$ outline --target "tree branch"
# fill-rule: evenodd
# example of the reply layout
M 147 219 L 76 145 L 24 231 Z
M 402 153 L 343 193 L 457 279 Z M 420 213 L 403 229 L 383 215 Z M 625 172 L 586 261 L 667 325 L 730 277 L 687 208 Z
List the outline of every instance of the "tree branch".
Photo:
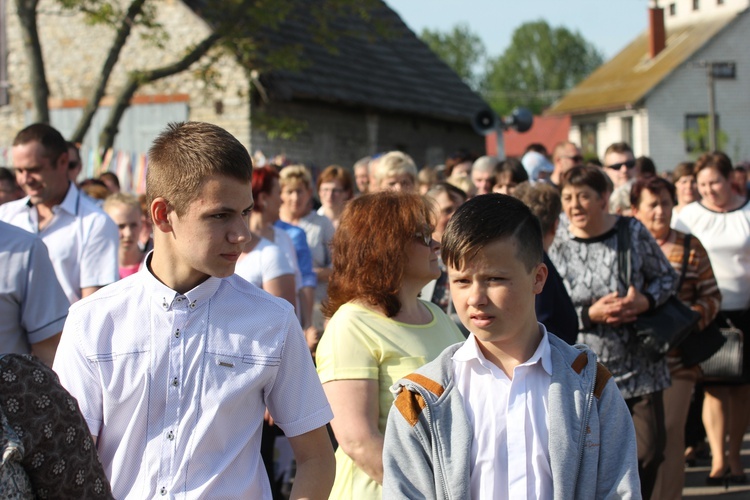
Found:
M 114 67 L 135 23 L 135 18 L 142 12 L 143 6 L 146 0 L 133 0 L 121 22 L 97 82 L 88 101 L 83 109 L 83 113 L 71 138 L 71 142 L 82 142 L 85 135 L 91 124 L 101 99 L 104 95 L 106 87 Z
M 115 138 L 119 130 L 119 123 L 124 113 L 130 105 L 131 100 L 136 92 L 141 86 L 184 71 L 201 58 L 222 38 L 222 34 L 214 32 L 198 44 L 181 59 L 170 65 L 143 71 L 135 71 L 130 73 L 126 84 L 120 92 L 117 97 L 99 139 L 99 147 L 103 152 L 112 147 Z
M 29 79 L 33 111 L 32 122 L 50 123 L 48 104 L 49 90 L 46 78 L 45 68 L 36 19 L 38 0 L 16 0 L 16 9 L 19 17 L 26 58 L 29 63 Z

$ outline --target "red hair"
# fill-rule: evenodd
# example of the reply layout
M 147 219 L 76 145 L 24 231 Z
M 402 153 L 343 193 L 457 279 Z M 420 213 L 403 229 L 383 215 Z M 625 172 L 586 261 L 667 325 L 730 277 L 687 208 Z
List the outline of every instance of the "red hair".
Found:
M 401 303 L 398 297 L 403 279 L 407 245 L 413 241 L 417 232 L 428 230 L 432 233 L 434 216 L 431 202 L 424 197 L 416 194 L 387 191 L 363 195 L 349 202 L 344 211 L 332 242 L 332 257 L 333 269 L 328 288 L 328 299 L 323 306 L 324 315 L 329 318 L 345 303 L 357 300 L 381 308 L 387 317 L 392 317 L 400 311 Z
M 254 200 L 257 200 L 261 193 L 270 193 L 273 185 L 273 179 L 279 179 L 279 174 L 273 167 L 265 166 L 261 168 L 254 169 L 252 175 L 252 195 Z M 257 203 L 253 206 L 253 211 L 259 212 L 262 210 Z

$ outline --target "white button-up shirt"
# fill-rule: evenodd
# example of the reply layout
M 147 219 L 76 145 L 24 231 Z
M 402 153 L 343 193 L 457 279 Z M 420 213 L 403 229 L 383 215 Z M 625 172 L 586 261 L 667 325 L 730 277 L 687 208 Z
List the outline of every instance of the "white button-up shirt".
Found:
M 270 498 L 270 488 L 260 454 L 261 430 L 265 407 L 288 436 L 296 436 L 325 425 L 333 417 L 291 305 L 261 290 L 235 275 L 225 279 L 211 278 L 182 296 L 164 285 L 145 266 L 141 271 L 101 290 L 71 307 L 54 365 L 64 386 L 76 397 L 92 433 L 98 437 L 98 451 L 116 498 Z
M 549 450 L 548 394 L 551 381 L 551 355 L 546 329 L 539 323 L 543 337 L 532 357 L 514 369 L 512 380 L 498 367 L 486 359 L 479 348 L 473 333 L 453 355 L 455 384 L 462 397 L 468 418 L 473 430 L 471 475 L 470 480 L 472 499 L 525 498 L 552 499 L 553 495 Z
M 47 339 L 61 332 L 69 307 L 69 303 L 57 281 L 44 244 L 39 238 L 19 228 L 0 222 L 0 268 L 3 274 L 0 280 L 0 353 L 28 354 L 32 345 Z
M 28 197 L 0 205 L 0 220 L 4 221 L 39 236 L 48 248 L 50 258 L 59 282 L 71 304 L 81 299 L 81 288 L 109 285 L 119 278 L 118 263 L 119 234 L 117 226 L 98 206 L 85 196 L 71 183 L 62 204 L 53 207 L 53 218 L 43 230 L 39 232 L 38 213 L 36 207 L 32 206 Z

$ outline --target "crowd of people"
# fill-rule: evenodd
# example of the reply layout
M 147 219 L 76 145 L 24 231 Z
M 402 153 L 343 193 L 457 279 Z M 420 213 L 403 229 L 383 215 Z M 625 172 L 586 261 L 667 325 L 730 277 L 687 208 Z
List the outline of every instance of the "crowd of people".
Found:
M 668 172 L 624 143 L 610 144 L 601 160 L 584 157 L 576 143 L 562 142 L 550 152 L 532 143 L 522 157 L 502 159 L 459 151 L 439 166 L 418 168 L 410 156 L 398 150 L 363 158 L 351 166 L 332 165 L 318 172 L 303 164 L 254 164 L 245 147 L 225 130 L 203 122 L 171 124 L 150 147 L 146 194 L 121 193 L 114 173 L 78 182 L 82 164 L 77 149 L 49 125 L 34 124 L 17 133 L 12 149 L 13 167 L 0 169 L 0 263 L 7 275 L 0 284 L 0 310 L 9 320 L 0 325 L 0 413 L 3 432 L 0 484 L 23 495 L 50 496 L 52 474 L 70 498 L 281 498 L 307 495 L 312 498 L 681 498 L 685 463 L 711 453 L 707 486 L 747 484 L 739 451 L 750 420 L 750 349 L 745 342 L 740 377 L 704 379 L 698 362 L 680 344 L 658 358 L 646 354 L 635 328 L 638 318 L 659 308 L 674 296 L 700 316 L 690 339 L 699 344 L 726 325 L 750 333 L 750 211 L 746 171 L 721 152 L 707 153 Z

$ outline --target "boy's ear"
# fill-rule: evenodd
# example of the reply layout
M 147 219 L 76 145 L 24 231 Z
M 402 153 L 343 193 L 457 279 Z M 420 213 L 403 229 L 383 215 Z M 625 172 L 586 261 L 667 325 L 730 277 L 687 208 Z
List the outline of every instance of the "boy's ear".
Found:
M 538 264 L 533 272 L 534 276 L 533 290 L 535 295 L 541 294 L 545 283 L 548 276 L 548 267 L 543 263 Z
M 170 215 L 172 211 L 167 200 L 162 197 L 157 197 L 152 202 L 150 208 L 151 217 L 153 222 L 153 227 L 158 229 L 164 233 L 168 233 L 172 231 L 172 227 L 170 219 Z

